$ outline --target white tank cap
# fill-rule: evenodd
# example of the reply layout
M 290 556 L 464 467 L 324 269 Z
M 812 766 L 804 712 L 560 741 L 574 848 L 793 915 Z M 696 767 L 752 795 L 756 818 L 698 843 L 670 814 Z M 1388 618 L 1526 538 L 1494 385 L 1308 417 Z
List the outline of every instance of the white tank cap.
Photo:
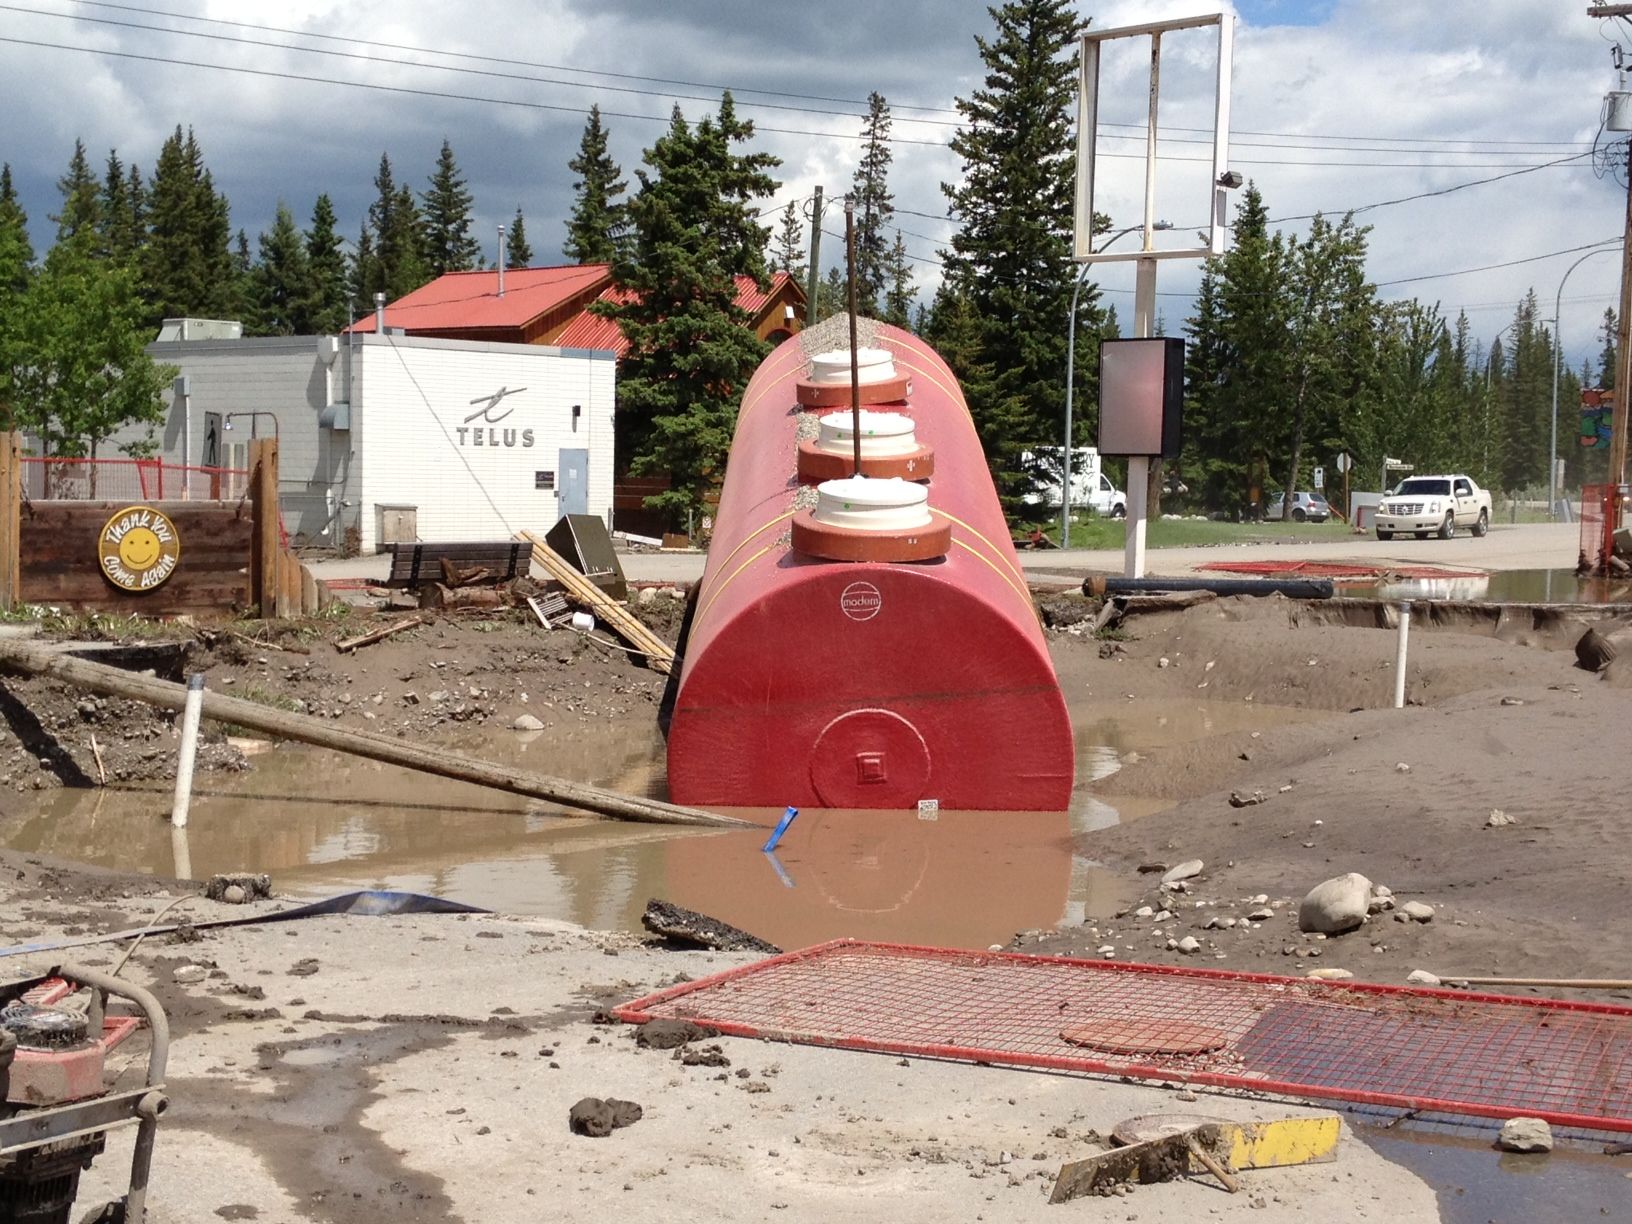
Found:
M 928 490 L 924 485 L 894 477 L 883 479 L 855 476 L 822 482 L 818 487 L 818 502 L 813 512 L 815 521 L 826 525 L 864 531 L 899 532 L 928 527 L 932 521 L 927 504 Z
M 811 371 L 810 382 L 822 385 L 849 384 L 851 376 L 851 354 L 849 348 L 832 350 L 814 355 L 810 358 Z M 877 348 L 863 347 L 856 350 L 859 383 L 863 385 L 886 381 L 895 378 L 893 358 L 889 351 Z
M 884 458 L 911 454 L 917 450 L 914 421 L 905 414 L 864 409 L 860 410 L 862 449 L 863 458 Z M 823 452 L 840 455 L 853 454 L 855 433 L 853 413 L 848 410 L 826 413 L 819 418 L 819 435 L 816 446 Z

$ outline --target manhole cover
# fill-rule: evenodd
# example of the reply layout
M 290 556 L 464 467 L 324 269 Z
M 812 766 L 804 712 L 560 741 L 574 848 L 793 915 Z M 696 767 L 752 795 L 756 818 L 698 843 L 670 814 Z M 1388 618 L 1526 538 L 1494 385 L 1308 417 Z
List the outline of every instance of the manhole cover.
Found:
M 1060 1035 L 1067 1043 L 1109 1053 L 1122 1054 L 1200 1054 L 1219 1049 L 1227 1044 L 1227 1035 L 1220 1030 L 1189 1021 L 1151 1018 L 1116 1018 L 1085 1022 L 1062 1029 Z

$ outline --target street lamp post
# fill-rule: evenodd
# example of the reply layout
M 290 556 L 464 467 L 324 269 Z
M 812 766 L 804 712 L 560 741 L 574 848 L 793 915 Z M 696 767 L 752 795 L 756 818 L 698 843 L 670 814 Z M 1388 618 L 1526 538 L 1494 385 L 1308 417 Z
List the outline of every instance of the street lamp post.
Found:
M 232 419 L 247 417 L 251 419 L 251 437 L 256 437 L 256 424 L 259 418 L 264 417 L 271 419 L 275 441 L 279 438 L 280 433 L 278 416 L 270 411 L 238 411 L 225 414 L 223 421 L 223 430 L 232 430 Z
M 1075 278 L 1068 324 L 1068 358 L 1065 397 L 1065 422 L 1062 473 L 1062 505 L 1061 548 L 1068 548 L 1071 516 L 1071 494 L 1075 334 L 1080 292 L 1092 265 L 1084 264 Z M 1141 231 L 1145 228 L 1142 224 L 1123 228 L 1106 240 L 1098 250 L 1103 251 L 1126 234 Z M 1173 228 L 1171 222 L 1157 220 L 1152 225 L 1152 230 L 1167 230 Z
M 1560 281 L 1555 297 L 1554 334 L 1553 338 L 1554 354 L 1554 365 L 1552 385 L 1552 405 L 1548 481 L 1549 492 L 1547 510 L 1549 520 L 1554 516 L 1556 509 L 1558 399 L 1561 359 L 1561 334 L 1560 313 L 1562 292 L 1566 281 L 1576 268 L 1594 255 L 1619 252 L 1620 246 L 1603 248 L 1583 254 L 1567 269 Z

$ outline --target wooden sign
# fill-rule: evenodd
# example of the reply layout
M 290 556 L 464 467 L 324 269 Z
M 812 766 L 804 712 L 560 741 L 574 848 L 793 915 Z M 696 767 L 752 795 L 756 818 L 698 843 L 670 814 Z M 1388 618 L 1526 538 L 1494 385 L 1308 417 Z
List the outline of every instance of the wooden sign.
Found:
M 118 589 L 139 594 L 155 590 L 174 572 L 180 558 L 180 538 L 172 519 L 153 507 L 137 505 L 118 510 L 103 525 L 97 543 L 99 563 L 104 576 Z

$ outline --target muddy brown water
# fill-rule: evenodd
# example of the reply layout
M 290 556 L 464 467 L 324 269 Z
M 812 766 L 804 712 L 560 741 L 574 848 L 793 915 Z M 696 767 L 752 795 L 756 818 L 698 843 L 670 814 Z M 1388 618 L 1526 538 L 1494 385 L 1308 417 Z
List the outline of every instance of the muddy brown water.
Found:
M 545 915 L 603 929 L 637 929 L 646 900 L 656 895 L 712 915 L 787 948 L 841 936 L 962 946 L 1004 943 L 1016 932 L 1113 913 L 1136 894 L 1138 883 L 1105 870 L 1090 858 L 1093 831 L 1164 809 L 1168 801 L 1117 796 L 1115 772 L 1147 752 L 1229 731 L 1265 729 L 1308 717 L 1308 711 L 1190 701 L 1097 704 L 1075 717 L 1078 781 L 1070 812 L 941 812 L 931 821 L 911 812 L 803 811 L 773 854 L 762 853 L 765 831 L 698 831 L 585 818 L 548 805 L 378 763 L 292 744 L 256 755 L 245 773 L 200 775 L 187 830 L 168 825 L 170 786 L 49 791 L 34 808 L 0 822 L 0 845 L 115 868 L 198 880 L 223 871 L 269 871 L 283 895 L 313 898 L 359 889 L 394 889 L 448 897 L 507 913 Z M 663 742 L 654 726 L 586 721 L 528 734 L 499 730 L 463 741 L 471 755 L 642 794 L 665 797 Z M 769 828 L 781 809 L 745 813 Z

